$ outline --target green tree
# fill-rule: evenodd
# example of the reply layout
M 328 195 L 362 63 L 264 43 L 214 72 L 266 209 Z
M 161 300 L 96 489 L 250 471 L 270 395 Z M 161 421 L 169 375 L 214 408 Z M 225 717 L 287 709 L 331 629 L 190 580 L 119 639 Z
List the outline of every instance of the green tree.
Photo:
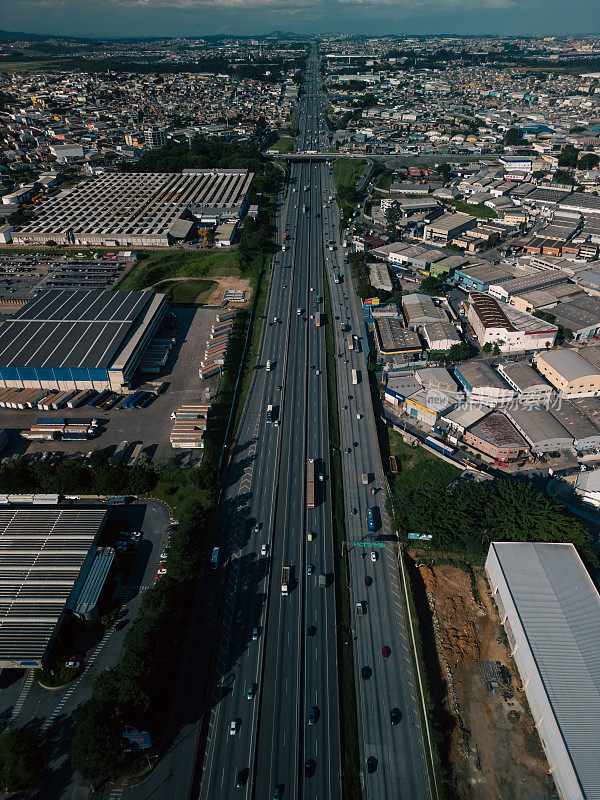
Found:
M 498 343 L 495 343 L 492 350 L 492 355 L 495 356 L 499 356 L 501 355 L 501 351 L 499 346 Z
M 504 134 L 503 140 L 505 145 L 512 145 L 512 146 L 521 144 L 523 141 L 523 133 L 519 129 L 512 127 Z
M 562 150 L 558 160 L 558 165 L 561 167 L 577 167 L 579 150 L 572 145 L 568 144 Z
M 600 163 L 600 157 L 594 153 L 586 153 L 582 155 L 578 162 L 578 168 L 584 170 L 595 170 Z
M 80 772 L 85 779 L 92 781 L 102 781 L 113 775 L 124 755 L 123 725 L 118 719 L 114 709 L 103 705 L 94 696 L 83 707 L 79 713 L 71 747 L 71 762 L 74 769 Z
M 487 342 L 482 347 L 482 351 L 487 354 L 491 353 L 492 347 L 491 343 Z
M 554 174 L 553 179 L 555 183 L 566 185 L 575 185 L 575 180 L 573 174 L 568 170 L 561 169 L 557 169 Z
M 432 296 L 438 296 L 443 294 L 444 279 L 440 277 L 430 276 L 424 278 L 420 285 L 420 292 Z
M 21 728 L 9 728 L 0 733 L 0 779 L 5 792 L 19 792 L 34 786 L 38 779 L 43 763 L 43 757 L 41 748 L 37 740 L 29 730 Z

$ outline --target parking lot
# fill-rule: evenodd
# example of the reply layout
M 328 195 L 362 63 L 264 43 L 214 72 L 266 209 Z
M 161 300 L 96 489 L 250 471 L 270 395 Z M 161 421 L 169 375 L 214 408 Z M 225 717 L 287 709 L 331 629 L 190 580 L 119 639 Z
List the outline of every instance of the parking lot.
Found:
M 49 451 L 71 454 L 88 452 L 94 448 L 113 450 L 123 440 L 132 444 L 142 443 L 146 455 L 156 463 L 162 463 L 170 458 L 183 458 L 189 451 L 171 449 L 169 440 L 172 424 L 170 413 L 182 403 L 209 402 L 216 391 L 219 378 L 199 379 L 199 369 L 211 328 L 219 310 L 213 309 L 174 308 L 178 328 L 161 330 L 158 335 L 176 339 L 167 362 L 158 375 L 147 376 L 139 375 L 135 388 L 144 384 L 145 379 L 168 382 L 168 388 L 145 408 L 99 410 L 85 405 L 79 408 L 54 411 L 0 409 L 0 427 L 6 430 L 10 439 L 10 446 L 2 453 L 2 457 L 26 453 L 30 454 Z M 74 419 L 97 418 L 99 434 L 95 439 L 86 441 L 66 441 L 30 442 L 20 437 L 20 431 L 29 427 L 42 417 L 46 419 L 65 417 Z M 197 457 L 201 457 L 202 451 L 197 451 Z

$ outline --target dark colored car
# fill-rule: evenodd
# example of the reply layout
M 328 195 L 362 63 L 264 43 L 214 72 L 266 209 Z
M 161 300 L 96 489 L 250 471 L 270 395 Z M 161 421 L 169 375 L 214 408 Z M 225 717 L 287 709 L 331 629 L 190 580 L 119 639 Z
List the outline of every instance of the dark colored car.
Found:
M 372 578 L 369 576 L 365 576 L 364 579 L 365 586 L 370 587 L 368 586 L 372 585 Z
M 393 708 L 390 713 L 391 724 L 396 725 L 400 722 L 401 718 L 401 711 L 397 708 Z
M 309 637 L 313 637 L 316 633 L 316 627 L 314 626 L 309 626 L 307 629 L 307 636 Z
M 245 768 L 238 772 L 236 780 L 236 785 L 235 783 L 236 788 L 244 788 L 247 782 L 249 774 L 249 769 Z
M 308 714 L 308 724 L 315 724 L 318 720 L 319 716 L 319 712 L 318 707 L 314 706 L 309 709 Z
M 366 680 L 370 678 L 372 674 L 372 669 L 368 666 L 363 666 L 361 670 L 361 676 L 363 680 Z
M 277 785 L 274 790 L 273 796 L 273 800 L 282 800 L 283 796 L 283 785 Z
M 305 763 L 305 776 L 309 778 L 313 776 L 316 770 L 316 763 L 314 759 L 308 759 Z
M 377 759 L 373 756 L 371 756 L 367 758 L 367 769 L 369 774 L 373 774 L 377 769 L 378 763 Z
M 382 649 L 382 657 L 385 659 L 389 658 L 389 657 L 391 653 L 391 648 L 388 646 L 383 646 Z

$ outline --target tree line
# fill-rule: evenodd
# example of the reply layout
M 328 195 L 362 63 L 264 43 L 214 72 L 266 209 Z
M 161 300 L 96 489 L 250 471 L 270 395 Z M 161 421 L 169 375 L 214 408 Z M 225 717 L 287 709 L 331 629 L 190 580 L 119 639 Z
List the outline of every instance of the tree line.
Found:
M 399 474 L 389 476 L 392 493 L 391 509 L 395 526 L 402 537 L 410 531 L 433 535 L 431 547 L 449 550 L 479 561 L 484 559 L 491 542 L 496 540 L 522 542 L 540 541 L 551 542 L 572 542 L 587 560 L 595 563 L 597 559 L 591 548 L 591 536 L 580 521 L 529 483 L 516 479 L 501 479 L 462 483 L 454 487 L 449 485 L 456 475 L 456 469 L 443 461 L 434 458 L 422 460 L 410 469 L 398 458 Z

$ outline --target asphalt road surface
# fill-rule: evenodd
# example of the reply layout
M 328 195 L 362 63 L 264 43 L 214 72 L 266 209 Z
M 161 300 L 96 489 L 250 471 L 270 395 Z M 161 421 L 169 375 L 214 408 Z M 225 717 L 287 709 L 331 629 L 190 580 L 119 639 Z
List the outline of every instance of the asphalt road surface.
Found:
M 325 486 L 328 449 L 327 402 L 323 329 L 316 328 L 315 317 L 323 290 L 323 261 L 319 219 L 311 211 L 321 192 L 308 164 L 294 164 L 279 223 L 281 250 L 275 260 L 258 369 L 238 435 L 222 506 L 221 540 L 227 541 L 228 562 L 223 568 L 223 599 L 216 616 L 219 631 L 213 666 L 212 708 L 198 794 L 200 798 L 273 797 L 277 787 L 284 798 L 341 798 L 334 586 L 318 587 L 318 575 L 333 573 L 331 510 Z M 308 458 L 315 459 L 320 479 L 317 508 L 307 509 L 306 478 Z M 305 96 L 299 110 L 299 128 L 308 132 L 317 115 L 316 102 Z M 282 567 L 290 566 L 289 594 L 282 594 Z M 272 405 L 271 422 L 266 421 L 267 405 Z M 315 530 L 313 541 L 308 543 L 307 530 Z M 309 722 L 309 711 L 316 721 Z

